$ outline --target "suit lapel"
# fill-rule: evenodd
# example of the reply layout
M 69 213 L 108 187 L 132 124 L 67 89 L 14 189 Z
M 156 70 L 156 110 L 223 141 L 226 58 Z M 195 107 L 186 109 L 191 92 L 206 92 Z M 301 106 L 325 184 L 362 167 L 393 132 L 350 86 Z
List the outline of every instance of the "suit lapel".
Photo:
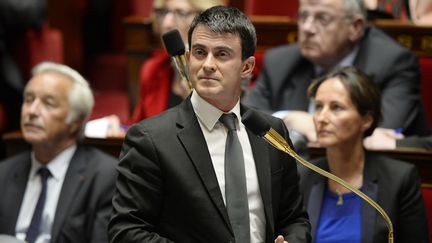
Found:
M 68 212 L 68 210 L 74 202 L 74 198 L 78 189 L 80 188 L 85 179 L 84 171 L 86 167 L 87 161 L 85 154 L 82 148 L 78 145 L 77 149 L 74 155 L 71 160 L 69 167 L 66 173 L 65 177 L 60 194 L 53 224 L 52 233 L 52 242 L 56 242 Z
M 31 165 L 30 153 L 25 153 L 25 162 L 21 163 L 20 161 L 16 161 L 17 165 L 11 176 L 11 180 L 8 186 L 8 193 L 5 195 L 1 195 L 9 199 L 4 201 L 6 204 L 4 209 L 5 217 L 10 222 L 7 227 L 7 231 L 11 234 L 15 234 L 15 230 L 16 224 L 23 199 L 30 171 Z
M 265 141 L 261 138 L 252 133 L 251 131 L 247 130 L 248 135 L 249 139 L 252 149 L 253 156 L 255 163 L 257 174 L 259 187 L 263 203 L 265 213 L 266 217 L 267 228 L 274 232 L 274 220 L 272 207 L 271 182 L 270 159 L 269 152 L 269 147 Z
M 228 216 L 226 209 L 216 176 L 206 143 L 205 139 L 193 109 L 189 98 L 179 106 L 179 114 L 177 123 L 179 127 L 177 135 L 185 149 L 196 169 L 197 173 L 202 180 L 203 184 L 216 208 L 227 225 L 227 227 L 231 229 Z
M 320 213 L 324 192 L 324 188 L 326 181 L 323 177 L 323 179 L 320 178 L 318 181 L 314 182 L 314 183 L 311 188 L 309 196 L 307 210 L 309 213 L 310 221 L 312 230 L 311 234 L 313 238 L 315 237 L 319 219 Z
M 362 187 L 363 192 L 373 200 L 378 203 L 377 201 L 378 195 L 378 186 L 377 181 L 378 183 L 379 178 L 374 169 L 374 164 L 381 159 L 374 159 L 374 155 L 367 153 L 365 159 L 364 178 L 363 189 Z M 375 240 L 373 238 L 375 230 L 376 221 L 377 213 L 376 209 L 371 206 L 366 202 L 364 200 L 362 208 L 362 220 L 363 218 L 362 227 L 362 243 L 371 243 Z
M 249 140 L 251 146 L 257 174 L 259 187 L 263 203 L 265 215 L 266 215 L 267 228 L 274 232 L 274 221 L 272 204 L 271 185 L 271 178 L 270 163 L 269 147 L 267 143 L 264 139 L 257 136 L 252 132 L 246 128 Z M 249 109 L 242 105 L 241 108 L 241 113 L 243 114 Z

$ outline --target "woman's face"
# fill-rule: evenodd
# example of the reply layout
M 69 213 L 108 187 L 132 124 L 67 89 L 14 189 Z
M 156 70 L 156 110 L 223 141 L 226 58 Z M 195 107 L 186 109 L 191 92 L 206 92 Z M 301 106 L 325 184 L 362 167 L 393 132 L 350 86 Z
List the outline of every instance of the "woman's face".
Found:
M 352 101 L 347 89 L 338 78 L 332 78 L 323 82 L 318 89 L 315 98 L 316 105 L 313 117 L 316 128 L 318 142 L 324 147 L 345 146 L 355 144 L 361 144 L 363 137 L 363 133 L 371 126 L 372 118 L 370 115 L 361 116 Z
M 184 43 L 187 43 L 187 33 L 191 23 L 197 11 L 190 3 L 188 0 L 166 0 L 164 7 L 159 9 L 155 9 L 154 12 L 157 23 L 159 33 L 162 35 L 167 32 L 174 29 L 178 29 L 182 37 Z

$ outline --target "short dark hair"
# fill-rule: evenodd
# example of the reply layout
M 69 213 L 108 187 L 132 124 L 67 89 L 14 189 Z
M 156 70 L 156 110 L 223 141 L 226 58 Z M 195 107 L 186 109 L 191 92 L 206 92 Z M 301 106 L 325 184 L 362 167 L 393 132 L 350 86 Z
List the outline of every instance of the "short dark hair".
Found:
M 190 49 L 192 45 L 191 41 L 193 32 L 197 26 L 203 26 L 216 33 L 227 33 L 238 34 L 241 40 L 242 56 L 242 61 L 254 55 L 256 47 L 256 32 L 252 23 L 248 17 L 238 9 L 234 7 L 224 6 L 216 6 L 208 9 L 196 16 L 191 24 L 188 34 L 188 41 Z
M 364 136 L 368 136 L 372 134 L 373 130 L 375 129 L 382 118 L 381 105 L 381 97 L 380 92 L 375 83 L 370 80 L 364 72 L 354 67 L 346 67 L 338 68 L 327 74 L 313 81 L 308 88 L 308 96 L 315 98 L 318 89 L 323 82 L 329 79 L 334 78 L 339 79 L 347 90 L 353 103 L 356 107 L 359 114 L 362 116 L 369 114 L 373 117 L 373 122 L 370 128 L 364 132 Z

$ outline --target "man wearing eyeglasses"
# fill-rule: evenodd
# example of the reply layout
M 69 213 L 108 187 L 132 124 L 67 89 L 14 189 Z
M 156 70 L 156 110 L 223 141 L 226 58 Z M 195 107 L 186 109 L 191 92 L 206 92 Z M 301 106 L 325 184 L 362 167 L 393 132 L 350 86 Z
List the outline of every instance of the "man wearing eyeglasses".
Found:
M 294 143 L 300 147 L 306 143 L 316 141 L 315 130 L 310 113 L 313 109 L 313 105 L 306 95 L 306 90 L 312 79 L 339 66 L 348 66 L 353 65 L 359 68 L 371 77 L 378 86 L 382 93 L 383 114 L 384 120 L 379 126 L 389 128 L 403 128 L 405 134 L 427 134 L 427 125 L 419 91 L 420 74 L 418 61 L 415 55 L 373 26 L 367 26 L 365 6 L 362 0 L 300 0 L 298 23 L 298 43 L 274 48 L 268 51 L 265 56 L 262 72 L 258 78 L 255 86 L 245 98 L 245 103 L 257 108 L 271 112 L 276 116 L 283 118 L 290 131 Z

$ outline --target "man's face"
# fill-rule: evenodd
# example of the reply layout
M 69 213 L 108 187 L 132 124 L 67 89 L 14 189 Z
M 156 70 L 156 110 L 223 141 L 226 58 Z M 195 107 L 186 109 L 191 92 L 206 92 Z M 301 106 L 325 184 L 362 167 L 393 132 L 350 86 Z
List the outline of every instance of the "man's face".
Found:
M 66 118 L 70 108 L 68 96 L 72 84 L 68 78 L 62 75 L 52 72 L 45 72 L 37 75 L 32 78 L 27 85 L 24 94 L 24 100 L 21 112 L 21 129 L 25 140 L 33 145 L 53 145 L 60 144 L 66 140 L 74 139 L 72 125 L 66 124 Z
M 239 35 L 227 33 L 221 34 L 212 32 L 205 27 L 198 25 L 193 32 L 191 42 L 191 50 L 187 54 L 189 65 L 189 74 L 195 90 L 204 99 L 211 104 L 223 111 L 229 111 L 237 102 L 241 94 L 241 85 L 242 79 L 247 77 L 251 72 L 254 66 L 254 57 L 250 57 L 243 62 L 241 58 L 242 53 L 241 42 Z
M 343 0 L 301 0 L 299 9 L 298 30 L 298 42 L 302 55 L 309 60 L 325 68 L 333 66 L 344 56 L 350 52 L 351 48 L 352 21 L 347 16 L 343 7 Z

